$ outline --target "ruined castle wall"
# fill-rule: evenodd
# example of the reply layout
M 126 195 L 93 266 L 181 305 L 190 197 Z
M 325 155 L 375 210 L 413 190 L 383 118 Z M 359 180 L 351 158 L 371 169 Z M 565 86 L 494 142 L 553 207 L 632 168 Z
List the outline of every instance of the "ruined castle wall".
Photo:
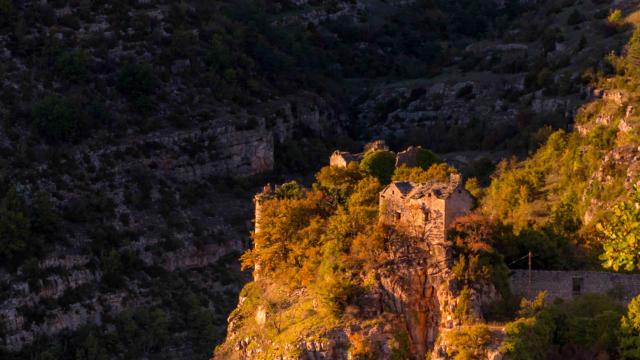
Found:
M 415 199 L 405 200 L 397 190 L 391 188 L 380 194 L 380 221 L 385 224 L 393 226 L 399 231 L 411 236 L 421 238 L 432 243 L 436 242 L 440 243 L 444 241 L 445 228 L 444 227 L 445 201 L 436 197 L 426 197 L 419 199 Z
M 461 189 L 457 189 L 448 199 L 446 204 L 445 221 L 445 228 L 452 224 L 455 219 L 461 216 L 465 215 L 469 213 L 473 206 L 473 200 L 467 191 Z
M 426 196 L 419 199 L 411 199 L 408 204 L 406 212 L 402 214 L 399 224 L 400 228 L 405 229 L 414 236 L 422 238 L 430 243 L 443 243 L 445 239 L 444 237 L 445 231 L 445 201 L 434 196 Z
M 412 146 L 401 152 L 397 153 L 395 166 L 398 167 L 402 165 L 407 165 L 405 166 L 413 167 L 417 166 L 417 155 L 419 148 Z
M 382 191 L 379 196 L 379 219 L 381 223 L 388 225 L 395 225 L 397 213 L 404 211 L 404 200 L 401 193 L 391 185 L 390 187 Z
M 576 296 L 589 293 L 604 294 L 610 291 L 614 291 L 621 294 L 623 302 L 629 302 L 632 298 L 640 293 L 640 274 L 624 274 L 608 272 L 582 271 L 542 271 L 540 270 L 532 271 L 531 282 L 531 290 L 529 295 L 529 291 L 528 270 L 513 270 L 509 278 L 509 282 L 511 290 L 514 294 L 518 295 L 534 297 L 539 291 L 547 291 L 547 300 L 551 301 L 556 298 L 568 300 L 572 299 Z
M 341 152 L 337 151 L 330 156 L 330 166 L 344 168 L 348 167 L 347 166 L 347 162 L 345 158 L 342 154 Z

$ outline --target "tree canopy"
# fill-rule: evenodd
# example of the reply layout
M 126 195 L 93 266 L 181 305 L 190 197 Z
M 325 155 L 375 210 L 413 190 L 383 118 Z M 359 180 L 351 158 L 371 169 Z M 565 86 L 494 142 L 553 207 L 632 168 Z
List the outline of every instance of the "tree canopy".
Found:
M 604 221 L 599 223 L 597 227 L 602 236 L 604 252 L 601 257 L 604 267 L 619 270 L 632 271 L 640 268 L 640 189 L 636 185 L 632 192 L 629 200 L 621 202 L 614 207 L 609 217 Z
M 360 163 L 360 168 L 364 173 L 375 177 L 383 184 L 387 184 L 389 183 L 394 172 L 396 159 L 393 152 L 385 150 L 378 150 L 366 154 Z

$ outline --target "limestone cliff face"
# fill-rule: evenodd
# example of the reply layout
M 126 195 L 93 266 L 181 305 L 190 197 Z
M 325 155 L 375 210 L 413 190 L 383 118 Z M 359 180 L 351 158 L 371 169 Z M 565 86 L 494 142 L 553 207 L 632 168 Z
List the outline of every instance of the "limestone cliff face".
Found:
M 456 310 L 459 306 L 462 283 L 458 281 L 452 271 L 452 259 L 434 256 L 429 246 L 413 244 L 408 247 L 398 248 L 394 255 L 382 263 L 368 276 L 375 279 L 375 284 L 360 299 L 357 306 L 347 308 L 346 313 L 337 325 L 318 333 L 304 328 L 295 341 L 284 345 L 276 345 L 268 339 L 242 335 L 244 330 L 238 328 L 238 310 L 230 317 L 226 342 L 217 351 L 213 359 L 261 359 L 274 352 L 281 354 L 277 359 L 358 359 L 358 344 L 364 342 L 375 354 L 375 359 L 390 359 L 399 350 L 398 337 L 406 333 L 408 352 L 414 359 L 448 359 L 446 340 L 442 339 L 441 334 L 460 325 L 463 321 Z M 469 311 L 467 317 L 482 320 L 482 306 L 497 300 L 499 296 L 494 286 L 488 283 L 476 283 L 471 288 L 471 296 L 468 303 Z M 259 307 L 253 314 L 259 324 L 279 315 Z M 292 302 L 308 301 L 308 294 L 292 293 L 290 297 Z M 241 297 L 238 307 L 240 311 L 250 299 Z
M 372 95 L 356 106 L 360 125 L 379 134 L 400 138 L 408 136 L 417 128 L 426 128 L 437 127 L 441 129 L 456 126 L 471 129 L 480 122 L 484 129 L 506 129 L 515 125 L 517 117 L 524 107 L 534 114 L 554 114 L 570 119 L 582 101 L 576 94 L 569 96 L 547 96 L 541 91 L 527 93 L 525 85 L 525 76 L 520 74 L 486 74 L 482 76 L 475 74 L 464 74 L 443 80 L 441 78 L 417 81 L 409 84 L 403 83 L 385 85 L 372 90 Z M 513 56 L 514 51 L 491 49 L 505 56 Z M 510 99 L 508 94 L 521 94 L 519 98 L 523 105 Z M 588 88 L 576 89 L 576 93 L 588 95 Z M 526 45 L 521 45 L 525 48 L 517 51 L 527 55 Z M 483 136 L 494 136 L 488 131 Z
M 587 138 L 595 131 L 606 129 L 616 133 L 618 141 L 603 154 L 592 174 L 581 197 L 587 202 L 584 218 L 584 223 L 590 223 L 601 213 L 617 203 L 640 179 L 640 149 L 635 142 L 626 140 L 634 137 L 638 127 L 636 110 L 637 104 L 627 90 L 613 88 L 604 90 L 595 90 L 593 94 L 597 97 L 590 103 L 581 108 L 578 114 L 575 128 L 580 135 Z
M 185 130 L 160 131 L 142 136 L 132 136 L 96 151 L 87 146 L 78 148 L 74 157 L 78 162 L 88 155 L 92 165 L 99 168 L 105 163 L 104 159 L 117 157 L 116 167 L 120 172 L 141 166 L 148 167 L 159 175 L 173 177 L 182 181 L 192 181 L 210 176 L 223 177 L 240 177 L 254 175 L 272 170 L 274 165 L 274 144 L 284 143 L 303 131 L 312 136 L 325 136 L 341 133 L 341 117 L 326 100 L 315 94 L 302 92 L 301 94 L 280 99 L 275 99 L 238 113 L 227 111 L 210 119 L 205 119 L 196 127 Z

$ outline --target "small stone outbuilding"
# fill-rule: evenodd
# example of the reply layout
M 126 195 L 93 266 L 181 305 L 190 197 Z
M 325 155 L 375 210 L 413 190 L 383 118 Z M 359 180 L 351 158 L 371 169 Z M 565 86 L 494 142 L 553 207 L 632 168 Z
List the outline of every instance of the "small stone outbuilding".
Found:
M 363 157 L 363 153 L 354 154 L 349 152 L 343 151 L 334 151 L 330 158 L 330 166 L 346 168 L 351 163 L 359 164 Z
M 330 158 L 330 166 L 346 168 L 351 163 L 359 164 L 360 162 L 367 153 L 381 150 L 386 151 L 390 150 L 383 140 L 377 140 L 365 145 L 363 153 L 353 153 L 337 150 L 333 152 Z M 422 149 L 420 146 L 411 146 L 400 152 L 396 153 L 395 167 L 403 166 L 413 167 L 418 166 L 418 155 Z

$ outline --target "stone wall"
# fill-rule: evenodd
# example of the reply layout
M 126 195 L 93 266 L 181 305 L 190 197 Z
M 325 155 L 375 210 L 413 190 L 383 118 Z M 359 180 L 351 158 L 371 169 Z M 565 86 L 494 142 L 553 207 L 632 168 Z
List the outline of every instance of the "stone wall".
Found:
M 473 199 L 467 191 L 462 189 L 461 184 L 450 196 L 446 201 L 445 222 L 445 228 L 448 228 L 456 219 L 460 217 L 468 214 L 473 207 Z
M 628 302 L 635 296 L 640 293 L 640 274 L 624 274 L 608 272 L 582 271 L 547 271 L 537 270 L 531 272 L 531 288 L 529 292 L 528 270 L 512 270 L 509 279 L 510 288 L 514 294 L 529 297 L 535 297 L 538 292 L 543 291 L 547 291 L 547 300 L 551 300 L 558 298 L 569 300 L 578 295 L 590 293 L 605 294 L 610 291 L 614 291 L 620 294 L 624 302 Z

